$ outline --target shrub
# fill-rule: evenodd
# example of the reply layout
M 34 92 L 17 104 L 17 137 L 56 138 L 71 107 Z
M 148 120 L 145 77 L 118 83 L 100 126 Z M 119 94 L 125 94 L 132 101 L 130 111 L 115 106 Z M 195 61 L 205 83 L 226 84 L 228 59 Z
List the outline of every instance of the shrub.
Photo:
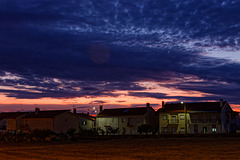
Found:
M 79 133 L 77 134 L 84 136 L 89 136 L 98 135 L 98 131 L 97 133 L 96 129 L 88 129 L 90 130 L 79 128 Z
M 152 132 L 152 126 L 150 125 L 143 124 L 145 125 L 138 126 L 138 133 L 143 134 L 141 133 L 149 134 L 147 133 Z

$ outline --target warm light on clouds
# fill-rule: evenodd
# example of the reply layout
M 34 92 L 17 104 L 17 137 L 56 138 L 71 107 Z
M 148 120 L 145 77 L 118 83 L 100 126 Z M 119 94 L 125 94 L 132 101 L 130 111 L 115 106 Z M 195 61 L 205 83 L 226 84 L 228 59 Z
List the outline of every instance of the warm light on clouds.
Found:
M 0 104 L 53 105 L 57 104 L 67 106 L 78 104 L 85 109 L 93 105 L 103 104 L 109 107 L 117 107 L 144 105 L 148 102 L 154 104 L 154 108 L 161 105 L 161 101 L 170 102 L 184 101 L 189 102 L 218 101 L 222 98 L 237 108 L 240 103 L 239 97 L 240 93 L 240 59 L 239 55 L 240 33 L 240 12 L 239 8 L 240 2 L 236 1 L 207 1 L 187 0 L 183 1 L 171 0 L 163 0 L 160 4 L 158 0 L 144 1 L 118 1 L 114 2 L 89 0 L 80 2 L 76 1 L 54 1 L 50 3 L 46 1 L 18 1 L 0 0 L 0 11 L 5 14 L 0 20 Z
M 146 88 L 146 90 L 142 91 L 137 91 L 140 92 L 146 92 L 146 91 L 150 93 L 161 93 L 165 94 L 170 97 L 175 96 L 196 97 L 205 97 L 207 95 L 212 95 L 210 94 L 204 93 L 197 91 L 186 91 L 178 89 L 171 87 L 164 87 L 163 82 L 137 82 L 139 85 Z M 165 83 L 170 83 L 174 84 L 174 80 L 173 82 L 167 82 Z

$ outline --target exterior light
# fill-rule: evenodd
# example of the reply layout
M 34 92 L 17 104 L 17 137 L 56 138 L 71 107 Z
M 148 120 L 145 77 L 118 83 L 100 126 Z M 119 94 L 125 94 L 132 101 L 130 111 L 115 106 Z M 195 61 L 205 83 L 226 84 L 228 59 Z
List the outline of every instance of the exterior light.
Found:
M 181 101 L 181 104 L 183 104 L 183 101 Z
M 95 107 L 92 108 L 95 110 Z
M 95 109 L 95 114 L 97 112 Z

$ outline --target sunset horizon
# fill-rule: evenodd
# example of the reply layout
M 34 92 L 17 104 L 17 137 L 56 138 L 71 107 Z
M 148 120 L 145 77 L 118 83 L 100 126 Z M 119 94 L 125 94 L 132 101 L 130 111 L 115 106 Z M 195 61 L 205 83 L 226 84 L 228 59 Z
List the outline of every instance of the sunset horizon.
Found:
M 127 2 L 121 1 L 108 2 L 89 1 L 85 2 L 71 1 L 65 3 L 61 2 L 33 1 L 8 1 L 2 0 L 0 6 L 0 112 L 11 111 L 28 111 L 38 107 L 42 109 L 70 109 L 74 106 L 78 107 L 79 112 L 94 112 L 92 108 L 102 105 L 108 108 L 130 107 L 143 106 L 150 102 L 155 110 L 161 107 L 161 102 L 206 102 L 223 100 L 228 102 L 235 111 L 240 111 L 240 73 L 240 35 L 239 2 L 233 1 L 205 1 L 201 2 L 193 1 L 180 2 L 176 1 L 160 1 Z
M 240 0 L 108 0 L 89 0 L 85 1 L 71 0 L 67 1 L 49 0 L 0 0 L 0 153 L 0 160 L 48 160 L 53 159 L 66 160 L 85 159 L 114 160 L 187 159 L 226 160 L 239 159 L 240 135 Z

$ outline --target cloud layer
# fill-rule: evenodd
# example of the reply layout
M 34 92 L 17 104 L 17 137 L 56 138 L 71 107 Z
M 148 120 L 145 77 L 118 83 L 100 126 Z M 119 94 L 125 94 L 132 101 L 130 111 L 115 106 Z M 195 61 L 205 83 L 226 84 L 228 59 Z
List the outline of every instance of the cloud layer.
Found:
M 231 102 L 240 104 L 238 96 L 240 92 L 240 63 L 231 60 L 206 56 L 208 50 L 235 51 L 240 51 L 240 9 L 240 2 L 232 0 L 216 0 L 208 1 L 188 0 L 184 1 L 168 0 L 159 1 L 155 0 L 135 1 L 131 2 L 123 0 L 107 2 L 91 0 L 82 2 L 73 0 L 64 2 L 57 1 L 35 0 L 28 1 L 24 0 L 15 1 L 3 0 L 0 4 L 0 74 L 2 78 L 0 78 L 0 92 L 10 97 L 35 99 L 45 97 L 62 98 L 111 96 L 115 97 L 120 95 L 115 91 L 129 91 L 129 95 L 139 97 L 143 96 L 157 98 L 174 98 L 165 93 L 147 93 L 146 88 L 139 85 L 138 81 L 163 82 L 161 86 L 174 88 L 186 91 L 199 91 L 204 93 L 211 94 L 211 96 L 192 98 L 180 95 L 175 98 L 194 100 L 215 100 L 221 98 L 225 98 Z

